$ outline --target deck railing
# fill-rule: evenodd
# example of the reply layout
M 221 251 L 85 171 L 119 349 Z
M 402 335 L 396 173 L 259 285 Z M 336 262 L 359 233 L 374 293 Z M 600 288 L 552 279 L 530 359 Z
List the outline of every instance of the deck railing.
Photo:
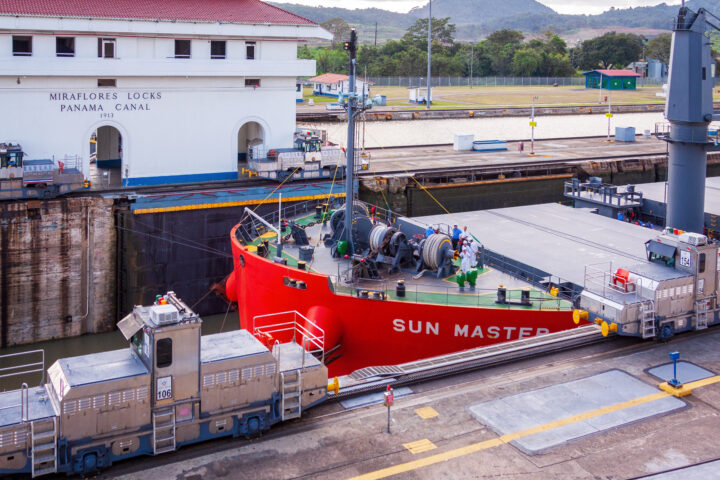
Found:
M 354 296 L 371 300 L 385 301 L 389 299 L 411 303 L 426 304 L 437 304 L 451 306 L 486 307 L 512 309 L 525 307 L 519 303 L 523 288 L 506 288 L 506 295 L 507 301 L 515 303 L 496 303 L 497 295 L 497 289 L 475 287 L 470 289 L 468 285 L 461 291 L 459 286 L 450 284 L 446 286 L 433 284 L 419 283 L 405 284 L 405 297 L 398 297 L 396 293 L 397 281 L 382 279 L 362 279 L 350 284 L 339 280 L 336 275 L 330 276 L 331 288 L 336 294 Z M 531 290 L 529 299 L 533 304 L 526 307 L 536 310 L 570 310 L 572 305 L 568 300 L 550 295 L 537 290 Z

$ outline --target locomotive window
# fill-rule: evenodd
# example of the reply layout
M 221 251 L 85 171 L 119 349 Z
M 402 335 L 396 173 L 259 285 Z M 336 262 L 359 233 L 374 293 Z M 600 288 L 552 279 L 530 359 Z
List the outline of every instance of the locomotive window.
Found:
M 700 253 L 699 256 L 698 265 L 698 269 L 699 273 L 703 273 L 705 271 L 706 255 L 705 253 Z
M 156 341 L 156 355 L 157 357 L 156 364 L 158 368 L 162 368 L 170 366 L 172 363 L 172 339 L 168 338 L 164 338 Z

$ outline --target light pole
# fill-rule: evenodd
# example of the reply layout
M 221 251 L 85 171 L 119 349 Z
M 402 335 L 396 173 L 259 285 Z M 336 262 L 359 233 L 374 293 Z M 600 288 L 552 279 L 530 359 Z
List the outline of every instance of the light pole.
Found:
M 426 103 L 427 109 L 431 109 L 431 45 L 432 15 L 432 0 L 429 0 L 428 7 L 429 5 L 428 24 L 428 35 L 427 66 L 427 90 Z
M 606 116 L 608 120 L 607 141 L 609 142 L 610 140 L 611 124 L 611 119 L 613 115 L 611 109 L 611 98 L 612 92 L 610 88 L 609 90 L 608 103 L 608 110 L 606 114 Z
M 473 68 L 474 52 L 474 44 L 471 43 L 471 47 L 470 66 L 470 78 L 469 80 L 470 88 L 472 88 Z

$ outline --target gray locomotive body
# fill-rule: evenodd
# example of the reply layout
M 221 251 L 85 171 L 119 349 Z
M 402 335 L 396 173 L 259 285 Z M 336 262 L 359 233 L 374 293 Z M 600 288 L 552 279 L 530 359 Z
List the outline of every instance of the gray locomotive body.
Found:
M 225 436 L 255 436 L 280 421 L 300 416 L 303 409 L 324 400 L 327 390 L 327 367 L 307 350 L 321 339 L 307 333 L 292 332 L 292 341 L 267 346 L 246 330 L 200 336 L 201 319 L 171 292 L 166 297 L 168 304 L 137 308 L 118 324 L 130 344 L 130 348 L 57 360 L 48 370 L 48 383 L 39 387 L 0 393 L 0 474 L 27 473 L 34 477 L 50 473 L 89 474 L 120 460 L 141 455 L 155 455 L 176 450 L 180 446 Z M 276 330 L 289 331 L 293 326 L 286 322 L 265 330 L 265 336 Z
M 646 243 L 647 263 L 621 268 L 615 270 L 610 266 L 586 266 L 585 285 L 578 302 L 579 309 L 574 311 L 574 318 L 577 324 L 582 319 L 601 325 L 604 336 L 613 331 L 623 335 L 666 340 L 679 332 L 704 329 L 711 325 L 720 323 L 718 300 L 718 245 L 709 241 L 704 235 L 667 229 L 664 233 Z

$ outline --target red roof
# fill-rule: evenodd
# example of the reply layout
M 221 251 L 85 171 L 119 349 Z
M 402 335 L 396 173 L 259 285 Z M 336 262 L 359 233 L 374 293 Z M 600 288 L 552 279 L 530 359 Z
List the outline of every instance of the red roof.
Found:
M 612 76 L 627 76 L 642 77 L 642 75 L 637 73 L 630 70 L 622 69 L 613 69 L 607 70 L 593 70 L 589 72 L 585 72 L 584 74 L 595 72 L 599 72 L 603 75 L 614 77 Z
M 167 20 L 207 22 L 249 23 L 260 23 L 300 25 L 316 25 L 314 22 L 258 0 L 103 0 L 0 0 L 0 15 L 22 15 L 60 17 L 120 19 Z
M 309 82 L 320 83 L 338 83 L 341 81 L 349 80 L 349 77 L 347 75 L 332 73 L 327 73 L 308 79 Z

